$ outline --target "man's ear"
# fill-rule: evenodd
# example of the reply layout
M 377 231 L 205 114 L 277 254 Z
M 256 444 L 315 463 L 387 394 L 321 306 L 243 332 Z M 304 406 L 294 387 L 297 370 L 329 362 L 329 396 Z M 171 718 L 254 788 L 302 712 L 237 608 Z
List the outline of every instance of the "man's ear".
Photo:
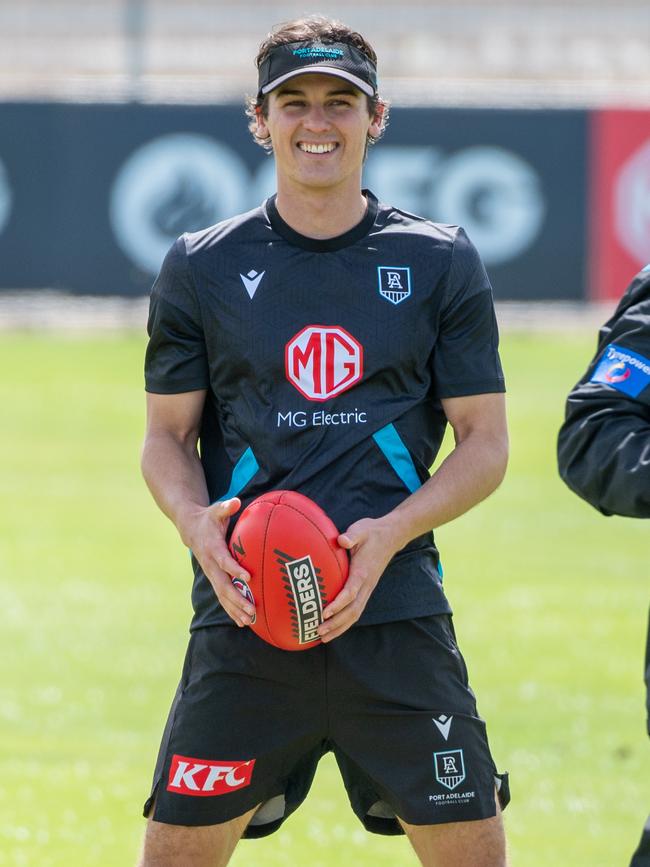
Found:
M 374 140 L 380 137 L 384 128 L 384 116 L 386 108 L 386 105 L 383 101 L 379 100 L 377 104 L 373 118 L 372 117 L 368 133 Z
M 256 121 L 257 123 L 256 134 L 261 139 L 270 139 L 270 133 L 266 124 L 266 120 L 263 113 L 261 105 L 255 108 Z

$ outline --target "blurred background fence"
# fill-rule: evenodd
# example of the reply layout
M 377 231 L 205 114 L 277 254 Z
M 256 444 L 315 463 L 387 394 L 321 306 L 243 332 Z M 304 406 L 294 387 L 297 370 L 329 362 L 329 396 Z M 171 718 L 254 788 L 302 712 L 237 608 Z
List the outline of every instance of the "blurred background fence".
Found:
M 466 227 L 487 264 L 499 300 L 611 299 L 617 296 L 633 274 L 650 260 L 650 4 L 629 0 L 616 4 L 568 0 L 562 4 L 535 2 L 375 2 L 323 3 L 307 10 L 302 3 L 207 0 L 106 0 L 97 3 L 74 0 L 0 0 L 0 292 L 49 287 L 79 294 L 146 294 L 164 253 L 175 237 L 256 205 L 273 189 L 272 161 L 250 141 L 242 108 L 243 94 L 255 91 L 254 57 L 260 40 L 274 23 L 311 11 L 338 17 L 366 34 L 379 52 L 382 91 L 393 103 L 392 123 L 383 142 L 370 153 L 364 182 L 383 198 L 405 209 Z

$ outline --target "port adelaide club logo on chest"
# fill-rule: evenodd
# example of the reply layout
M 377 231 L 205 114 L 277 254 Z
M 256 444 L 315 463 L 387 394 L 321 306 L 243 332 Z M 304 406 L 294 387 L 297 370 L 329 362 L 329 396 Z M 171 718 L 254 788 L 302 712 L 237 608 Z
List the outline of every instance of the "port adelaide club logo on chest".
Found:
M 411 294 L 411 275 L 409 267 L 401 266 L 378 266 L 378 287 L 380 296 L 394 305 L 398 305 L 407 299 Z

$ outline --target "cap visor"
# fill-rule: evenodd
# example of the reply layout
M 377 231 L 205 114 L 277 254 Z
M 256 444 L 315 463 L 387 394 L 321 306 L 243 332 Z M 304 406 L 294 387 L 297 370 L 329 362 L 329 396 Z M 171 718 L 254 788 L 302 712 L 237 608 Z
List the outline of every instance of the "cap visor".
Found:
M 297 76 L 307 74 L 318 73 L 325 74 L 344 79 L 352 84 L 368 96 L 374 96 L 375 92 L 371 85 L 352 73 L 338 68 L 327 66 L 310 65 L 299 69 L 293 70 L 274 79 L 261 89 L 261 94 L 265 95 L 286 81 Z

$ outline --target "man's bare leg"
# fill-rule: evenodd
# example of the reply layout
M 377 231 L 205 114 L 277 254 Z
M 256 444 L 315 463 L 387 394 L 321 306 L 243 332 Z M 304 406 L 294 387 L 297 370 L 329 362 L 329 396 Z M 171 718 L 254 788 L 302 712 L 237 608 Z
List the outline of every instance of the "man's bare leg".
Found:
M 489 819 L 436 825 L 412 826 L 400 819 L 400 823 L 404 829 L 423 867 L 507 867 L 505 836 L 500 808 L 497 803 L 497 815 Z
M 142 853 L 137 867 L 226 867 L 235 848 L 257 808 L 255 808 L 242 816 L 222 824 L 206 826 L 185 826 L 165 824 L 149 818 L 146 829 Z

